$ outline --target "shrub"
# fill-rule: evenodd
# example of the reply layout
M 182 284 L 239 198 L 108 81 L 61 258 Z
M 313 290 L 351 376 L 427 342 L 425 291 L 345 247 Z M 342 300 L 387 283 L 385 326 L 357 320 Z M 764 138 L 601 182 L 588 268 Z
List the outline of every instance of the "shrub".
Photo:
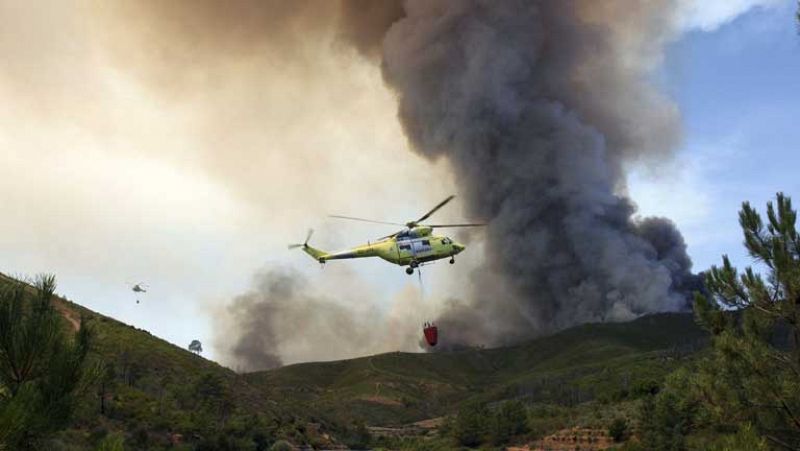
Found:
M 105 437 L 99 444 L 96 449 L 96 451 L 124 451 L 124 439 L 121 435 L 117 434 L 110 434 Z
M 491 420 L 489 412 L 486 406 L 482 404 L 468 404 L 460 409 L 456 417 L 452 430 L 453 437 L 458 445 L 470 447 L 474 447 L 479 445 L 485 441 L 487 435 L 489 424 Z
M 627 432 L 628 426 L 627 421 L 621 417 L 617 417 L 611 424 L 608 431 L 609 435 L 614 441 L 618 443 L 622 441 L 625 437 Z
M 519 401 L 508 401 L 503 403 L 493 416 L 492 421 L 491 435 L 493 443 L 498 444 L 506 443 L 511 437 L 522 434 L 528 431 L 528 420 L 527 411 L 523 403 Z
M 270 447 L 270 451 L 292 451 L 293 449 L 292 445 L 288 442 L 284 440 L 279 440 L 276 442 Z

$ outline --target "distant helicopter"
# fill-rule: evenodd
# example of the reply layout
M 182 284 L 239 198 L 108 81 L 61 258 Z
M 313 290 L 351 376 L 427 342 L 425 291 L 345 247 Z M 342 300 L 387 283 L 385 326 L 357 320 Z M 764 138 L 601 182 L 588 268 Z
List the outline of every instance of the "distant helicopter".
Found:
M 146 290 L 147 285 L 141 282 L 135 284 L 129 283 L 127 284 L 131 286 L 131 290 L 138 295 L 140 293 L 147 293 L 147 288 Z M 136 303 L 139 304 L 141 300 L 137 299 L 136 298 Z
M 289 244 L 289 249 L 300 248 L 320 263 L 324 263 L 330 260 L 377 257 L 400 266 L 408 266 L 405 271 L 409 275 L 413 274 L 414 269 L 425 263 L 449 257 L 452 265 L 455 261 L 454 256 L 465 250 L 465 246 L 446 236 L 432 235 L 433 228 L 477 227 L 486 225 L 478 223 L 454 224 L 419 224 L 456 197 L 451 195 L 441 202 L 431 210 L 416 221 L 410 221 L 405 224 L 365 219 L 346 216 L 330 215 L 334 218 L 374 223 L 404 226 L 405 228 L 390 235 L 378 239 L 377 241 L 342 251 L 330 253 L 314 248 L 307 244 L 313 233 L 310 229 L 305 241 L 301 244 Z

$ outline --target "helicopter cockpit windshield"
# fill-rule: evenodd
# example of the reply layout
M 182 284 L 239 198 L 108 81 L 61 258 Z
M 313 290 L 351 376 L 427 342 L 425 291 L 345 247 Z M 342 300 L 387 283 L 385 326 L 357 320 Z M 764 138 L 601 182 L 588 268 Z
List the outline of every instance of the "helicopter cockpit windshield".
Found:
M 416 229 L 409 229 L 398 233 L 396 237 L 398 240 L 418 238 L 422 237 L 427 235 Z

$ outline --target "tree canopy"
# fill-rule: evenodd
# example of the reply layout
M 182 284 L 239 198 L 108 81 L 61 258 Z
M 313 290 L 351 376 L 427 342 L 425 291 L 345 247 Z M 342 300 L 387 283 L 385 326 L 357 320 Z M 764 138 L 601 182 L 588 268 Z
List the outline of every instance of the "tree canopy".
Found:
M 75 408 L 77 395 L 91 382 L 94 372 L 87 359 L 91 338 L 88 328 L 82 326 L 75 334 L 66 332 L 73 330 L 63 320 L 53 306 L 53 296 L 56 284 L 54 276 L 40 276 L 33 284 L 15 283 L 0 287 L 0 444 L 12 449 L 36 448 L 41 439 L 67 425 Z
M 201 342 L 200 341 L 195 339 L 188 346 L 189 351 L 190 351 L 196 354 L 200 354 L 203 351 Z
M 744 425 L 753 425 L 755 432 L 776 446 L 792 449 L 800 449 L 800 236 L 796 228 L 797 215 L 788 196 L 778 192 L 775 202 L 767 203 L 766 222 L 748 202 L 743 203 L 739 218 L 748 254 L 761 265 L 762 273 L 749 266 L 741 273 L 733 266 L 727 256 L 723 256 L 722 267 L 713 266 L 706 276 L 707 295 L 696 294 L 695 311 L 698 322 L 712 333 L 712 355 L 694 378 L 697 395 L 707 409 L 707 421 L 717 429 L 739 432 Z

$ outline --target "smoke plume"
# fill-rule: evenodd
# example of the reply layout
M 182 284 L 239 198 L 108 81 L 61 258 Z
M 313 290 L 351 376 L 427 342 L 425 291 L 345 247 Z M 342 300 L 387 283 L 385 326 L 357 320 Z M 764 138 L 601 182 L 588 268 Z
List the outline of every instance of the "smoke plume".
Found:
M 675 5 L 670 1 L 645 2 L 573 0 L 559 2 L 512 0 L 502 2 L 475 0 L 408 0 L 402 18 L 394 4 L 378 13 L 376 4 L 343 3 L 340 36 L 350 40 L 363 55 L 374 58 L 378 42 L 382 41 L 382 69 L 385 81 L 398 95 L 399 118 L 413 149 L 431 160 L 446 158 L 454 172 L 470 217 L 488 221 L 485 263 L 478 273 L 471 298 L 449 302 L 438 320 L 445 344 L 504 344 L 583 322 L 628 320 L 644 313 L 682 309 L 695 281 L 683 239 L 672 222 L 664 218 L 637 218 L 635 204 L 625 196 L 624 166 L 631 162 L 656 162 L 668 156 L 681 139 L 677 108 L 654 89 L 648 78 L 671 31 L 669 19 Z M 362 11 L 382 20 L 372 21 L 348 15 Z M 385 38 L 381 33 L 391 23 Z
M 282 267 L 269 267 L 256 274 L 250 291 L 235 298 L 225 311 L 217 315 L 218 326 L 215 346 L 224 351 L 226 363 L 242 371 L 259 371 L 298 361 L 339 359 L 394 350 L 412 351 L 418 349 L 418 322 L 414 313 L 422 308 L 415 292 L 403 292 L 395 299 L 393 308 L 387 313 L 379 312 L 369 301 L 369 297 L 364 291 L 362 282 L 345 273 L 339 282 L 349 287 L 352 294 L 348 299 L 337 299 L 319 292 L 307 279 L 297 272 Z
M 692 278 L 683 239 L 670 221 L 658 218 L 636 219 L 634 203 L 624 196 L 623 166 L 630 161 L 655 161 L 667 155 L 680 140 L 678 110 L 649 85 L 648 76 L 667 34 L 671 2 L 521 1 L 408 0 L 405 17 L 391 27 L 384 42 L 383 69 L 385 80 L 398 94 L 400 119 L 413 148 L 430 159 L 446 158 L 453 167 L 471 217 L 489 221 L 485 265 L 479 272 L 472 299 L 452 305 L 439 319 L 446 340 L 457 343 L 505 343 L 583 322 L 626 320 L 645 313 L 680 309 L 686 304 L 685 280 Z
M 215 58 L 261 51 L 277 62 L 294 61 L 283 70 L 300 75 L 313 67 L 322 50 L 336 51 L 319 43 L 332 40 L 347 43 L 369 60 L 380 60 L 385 83 L 397 94 L 399 118 L 412 149 L 433 161 L 444 157 L 455 176 L 469 217 L 487 221 L 484 265 L 476 274 L 472 296 L 448 304 L 439 318 L 444 344 L 503 344 L 583 322 L 628 320 L 644 313 L 684 308 L 692 277 L 683 239 L 669 219 L 637 218 L 635 204 L 625 196 L 624 169 L 628 163 L 655 163 L 668 156 L 681 140 L 678 109 L 654 88 L 649 78 L 671 33 L 674 1 L 646 2 L 573 0 L 559 1 L 410 0 L 403 3 L 348 1 L 318 4 L 312 2 L 278 3 L 245 2 L 235 13 L 221 13 L 211 4 L 191 10 L 192 28 L 169 32 L 185 39 L 188 54 L 204 49 Z M 269 367 L 289 352 L 268 346 L 301 329 L 318 331 L 325 320 L 338 326 L 320 342 L 337 343 L 336 337 L 350 337 L 351 327 L 335 319 L 358 316 L 336 307 L 319 317 L 317 313 L 330 303 L 302 293 L 301 283 L 273 275 L 263 277 L 256 292 L 236 299 L 232 312 L 244 327 L 233 352 L 240 362 L 262 361 Z M 315 327 L 278 331 L 279 324 L 299 324 L 306 320 Z M 158 12 L 170 29 L 175 14 L 171 7 Z M 352 353 L 362 339 L 337 342 Z

